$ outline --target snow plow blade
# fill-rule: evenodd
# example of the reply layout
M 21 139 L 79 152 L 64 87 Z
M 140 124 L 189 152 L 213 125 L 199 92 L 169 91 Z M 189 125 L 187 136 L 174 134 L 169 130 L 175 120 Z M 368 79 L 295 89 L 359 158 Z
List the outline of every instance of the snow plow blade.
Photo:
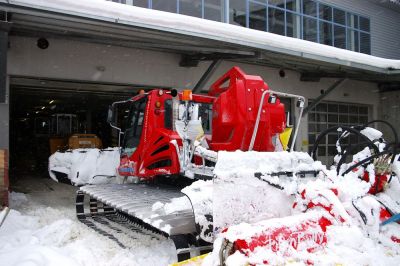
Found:
M 323 248 L 327 244 L 326 227 L 331 225 L 334 220 L 330 214 L 324 211 L 311 211 L 311 212 L 280 218 L 276 218 L 253 224 L 243 223 L 239 225 L 235 225 L 228 228 L 222 233 L 223 239 L 219 252 L 220 261 L 220 265 L 225 265 L 229 256 L 238 251 L 243 260 L 248 262 L 250 265 L 269 264 L 268 260 L 261 255 L 258 256 L 261 261 L 252 261 L 254 255 L 261 249 L 267 252 L 271 252 L 287 256 L 293 251 L 312 253 Z
M 210 250 L 211 247 L 205 246 L 198 247 L 194 237 L 198 234 L 192 205 L 190 199 L 176 188 L 165 186 L 153 186 L 142 184 L 104 184 L 100 185 L 89 185 L 81 187 L 77 193 L 76 202 L 76 210 L 78 219 L 85 224 L 102 234 L 117 242 L 122 247 L 130 246 L 123 243 L 123 235 L 127 234 L 131 231 L 148 235 L 152 235 L 156 238 L 171 238 L 174 242 L 177 249 L 178 260 L 190 258 L 190 252 L 197 251 Z M 192 248 L 191 245 L 197 246 Z

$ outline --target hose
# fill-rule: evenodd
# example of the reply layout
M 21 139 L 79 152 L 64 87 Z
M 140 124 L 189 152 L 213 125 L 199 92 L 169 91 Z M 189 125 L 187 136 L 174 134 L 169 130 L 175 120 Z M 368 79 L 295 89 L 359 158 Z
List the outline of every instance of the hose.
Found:
M 357 144 L 353 146 L 350 142 L 344 149 L 341 145 L 342 149 L 340 153 L 342 156 L 339 161 L 337 167 L 337 174 L 339 175 L 340 168 L 345 161 L 348 154 L 352 154 L 356 149 L 363 145 L 367 145 L 369 148 L 374 150 L 374 155 L 371 156 L 359 162 L 352 166 L 343 173 L 343 176 L 355 168 L 385 154 L 391 154 L 391 158 L 390 163 L 393 163 L 398 150 L 399 142 L 398 135 L 393 125 L 386 121 L 378 119 L 375 120 L 372 120 L 362 125 L 356 125 L 351 127 L 345 126 L 336 126 L 329 128 L 325 130 L 319 135 L 314 144 L 311 154 L 312 157 L 315 161 L 317 158 L 317 150 L 322 139 L 328 134 L 332 132 L 336 132 L 339 128 L 343 129 L 343 133 L 341 135 L 338 140 L 339 144 L 341 139 L 348 136 L 347 132 L 354 134 L 361 137 L 365 142 Z M 374 123 L 382 123 L 386 125 L 390 128 L 393 133 L 394 138 L 394 142 L 386 145 L 385 150 L 387 152 L 380 152 L 377 146 L 367 137 L 361 133 L 361 130 Z M 393 176 L 391 175 L 388 182 L 390 182 Z
M 343 130 L 343 134 L 341 136 L 346 132 L 349 132 L 359 136 L 366 142 L 367 146 L 369 146 L 375 153 L 379 153 L 379 150 L 377 146 L 368 138 L 364 135 L 360 133 L 360 131 L 355 129 L 354 127 L 344 126 L 334 126 L 323 131 L 317 138 L 313 146 L 312 150 L 311 155 L 314 160 L 317 160 L 317 154 L 316 152 L 321 141 L 327 134 L 333 132 L 337 132 L 339 128 Z

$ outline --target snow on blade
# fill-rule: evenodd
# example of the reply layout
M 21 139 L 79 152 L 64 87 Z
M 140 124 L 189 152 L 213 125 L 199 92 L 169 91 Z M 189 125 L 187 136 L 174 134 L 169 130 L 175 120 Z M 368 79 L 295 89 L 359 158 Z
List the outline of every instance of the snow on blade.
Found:
M 314 162 L 307 153 L 297 152 L 245 152 L 237 151 L 235 152 L 218 152 L 218 160 L 214 172 L 215 176 L 214 180 L 213 201 L 214 227 L 217 231 L 230 225 L 242 222 L 254 222 L 277 217 L 283 217 L 291 214 L 291 210 L 293 201 L 293 196 L 289 195 L 298 187 L 291 188 L 290 184 L 295 185 L 296 175 L 292 176 L 292 180 L 288 181 L 288 190 L 280 190 L 270 184 L 281 181 L 278 176 L 269 176 L 269 174 L 284 172 L 295 174 L 300 171 L 318 171 L 322 169 L 321 162 Z M 257 172 L 266 175 L 260 179 L 254 178 Z M 264 179 L 268 179 L 266 183 Z
M 380 131 L 370 127 L 366 127 L 366 128 L 360 131 L 360 133 L 361 133 L 367 137 L 372 141 L 378 140 L 378 139 L 382 138 L 382 132 L 380 132 Z
M 60 173 L 71 181 L 72 184 L 77 185 L 91 184 L 112 183 L 116 183 L 116 170 L 119 164 L 120 157 L 119 148 L 110 148 L 106 149 L 80 149 L 68 150 L 65 152 L 57 152 L 50 156 L 49 161 L 49 174 L 52 179 L 58 182 L 58 174 Z
M 208 181 L 199 180 L 181 190 L 189 197 L 193 207 L 193 211 L 195 216 L 195 222 L 199 225 L 200 229 L 200 237 L 204 240 L 208 242 L 213 242 L 213 212 L 212 208 L 213 204 L 213 181 L 210 180 Z

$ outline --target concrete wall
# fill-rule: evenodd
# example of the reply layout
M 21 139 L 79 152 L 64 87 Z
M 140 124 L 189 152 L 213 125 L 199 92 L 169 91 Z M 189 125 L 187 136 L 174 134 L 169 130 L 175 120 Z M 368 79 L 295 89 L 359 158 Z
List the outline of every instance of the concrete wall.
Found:
M 400 134 L 400 91 L 394 91 L 390 92 L 381 93 L 379 100 L 380 101 L 379 108 L 379 118 L 387 121 L 392 124 L 395 128 L 398 134 Z M 392 136 L 393 134 L 388 127 L 382 127 L 383 132 L 385 136 L 390 136 L 392 141 L 394 140 Z
M 50 39 L 48 49 L 39 49 L 36 44 L 37 39 L 32 38 L 10 37 L 10 42 L 8 68 L 9 75 L 20 75 L 36 77 L 42 77 L 102 82 L 129 83 L 141 85 L 181 87 L 189 87 L 193 86 L 193 82 L 199 79 L 203 71 L 205 71 L 207 64 L 201 64 L 199 68 L 191 69 L 179 67 L 180 55 L 174 54 L 112 46 L 108 45 L 101 45 L 57 39 Z
M 166 53 L 102 45 L 63 40 L 49 40 L 50 44 L 49 49 L 41 50 L 36 45 L 36 39 L 31 38 L 11 37 L 8 58 L 8 74 L 12 75 L 87 81 L 109 82 L 137 84 L 153 86 L 165 86 L 177 88 L 193 88 L 211 62 L 201 62 L 199 67 L 189 68 L 179 67 L 180 55 Z M 323 79 L 319 82 L 300 82 L 300 75 L 292 71 L 286 71 L 286 75 L 283 79 L 279 75 L 279 69 L 247 64 L 239 64 L 225 60 L 211 78 L 208 86 L 231 67 L 237 65 L 241 67 L 246 73 L 262 76 L 272 89 L 302 95 L 309 99 L 316 98 L 325 89 L 335 82 L 335 79 Z M 372 118 L 376 118 L 379 99 L 376 84 L 372 83 L 355 81 L 347 81 L 329 95 L 325 100 L 343 102 L 367 104 L 371 106 Z M 307 140 L 307 124 L 303 123 L 299 140 Z M 99 66 L 104 67 L 105 71 L 99 71 Z
M 370 18 L 371 26 L 370 33 L 371 31 L 371 54 L 375 56 L 394 59 L 400 59 L 400 52 L 399 54 L 400 46 L 400 13 L 369 1 L 363 0 L 321 0 L 321 1 L 345 10 L 359 14 Z

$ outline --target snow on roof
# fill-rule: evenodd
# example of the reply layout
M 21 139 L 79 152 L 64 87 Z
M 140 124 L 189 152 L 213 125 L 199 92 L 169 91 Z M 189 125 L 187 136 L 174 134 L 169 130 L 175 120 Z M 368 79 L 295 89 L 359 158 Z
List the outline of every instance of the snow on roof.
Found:
M 296 56 L 309 59 L 327 62 L 367 70 L 389 74 L 390 73 L 400 74 L 400 60 L 387 59 L 346 50 L 299 39 L 288 37 L 229 24 L 172 13 L 126 5 L 103 0 L 87 0 L 83 1 L 69 0 L 0 0 L 0 2 L 21 6 L 56 12 L 106 21 L 139 27 L 147 28 L 216 40 L 244 46 Z

